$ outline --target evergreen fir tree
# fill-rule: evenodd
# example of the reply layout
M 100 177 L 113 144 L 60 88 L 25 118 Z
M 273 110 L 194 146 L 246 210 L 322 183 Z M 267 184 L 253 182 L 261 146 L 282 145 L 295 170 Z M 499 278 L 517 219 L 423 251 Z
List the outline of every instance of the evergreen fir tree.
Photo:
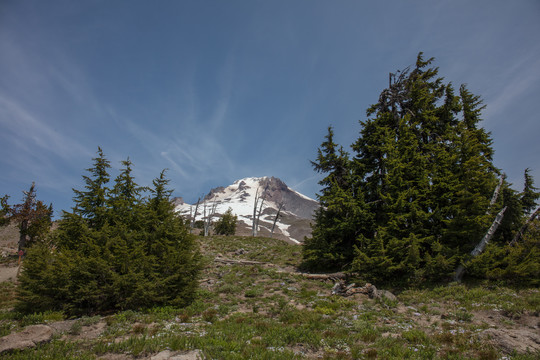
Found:
M 188 228 L 189 224 L 174 213 L 174 206 L 170 200 L 171 190 L 167 188 L 169 181 L 165 176 L 165 170 L 163 170 L 158 178 L 153 181 L 152 195 L 146 205 L 148 212 L 145 216 L 146 232 L 146 245 L 150 246 L 148 254 L 154 261 L 154 274 L 153 278 L 155 286 L 156 296 L 158 303 L 170 304 L 176 306 L 185 306 L 192 300 L 197 286 L 198 274 L 201 268 L 201 257 L 194 239 L 193 235 L 189 234 Z
M 186 225 L 175 213 L 169 198 L 171 191 L 167 187 L 169 180 L 165 178 L 164 171 L 153 182 L 150 198 L 141 199 L 140 194 L 143 189 L 134 182 L 130 159 L 122 162 L 124 166 L 110 191 L 106 190 L 108 161 L 100 150 L 90 171 L 95 177 L 85 177 L 87 191 L 75 191 L 77 206 L 72 213 L 65 212 L 57 230 L 51 234 L 51 248 L 44 244 L 31 251 L 24 264 L 19 287 L 19 311 L 30 311 L 62 310 L 71 315 L 89 314 L 128 309 L 139 309 L 162 305 L 183 306 L 188 304 L 193 298 L 197 284 L 197 277 L 200 270 L 200 255 L 193 237 L 188 232 Z
M 146 188 L 139 186 L 132 175 L 132 163 L 129 159 L 120 162 L 124 167 L 120 170 L 120 174 L 114 179 L 114 185 L 110 191 L 107 203 L 108 212 L 107 217 L 108 221 L 112 224 L 129 224 L 130 227 L 137 226 L 136 221 L 140 211 L 141 197 L 142 192 L 146 190 Z
M 237 216 L 232 214 L 232 208 L 229 208 L 221 217 L 216 223 L 214 227 L 214 231 L 219 235 L 234 235 L 236 230 Z
M 355 155 L 352 160 L 333 140 L 331 128 L 318 153 L 317 161 L 313 163 L 315 170 L 328 175 L 321 181 L 321 208 L 316 215 L 312 239 L 306 239 L 304 247 L 304 262 L 329 269 L 343 268 L 359 271 L 366 279 L 389 280 L 403 279 L 410 283 L 418 283 L 426 279 L 449 278 L 456 264 L 472 250 L 492 221 L 494 214 L 487 212 L 493 190 L 497 183 L 498 170 L 493 166 L 490 134 L 479 126 L 483 106 L 481 98 L 472 94 L 462 85 L 457 96 L 451 83 L 445 84 L 438 74 L 438 69 L 431 66 L 433 59 L 425 60 L 420 52 L 415 66 L 390 75 L 390 86 L 382 92 L 377 103 L 369 108 L 358 139 L 352 146 Z
M 92 168 L 87 169 L 91 176 L 83 175 L 83 179 L 86 185 L 85 186 L 86 191 L 73 189 L 75 195 L 73 199 L 75 206 L 74 212 L 88 220 L 90 226 L 98 229 L 102 227 L 106 221 L 108 188 L 106 186 L 110 179 L 108 171 L 110 167 L 110 163 L 105 157 L 102 149 L 98 147 L 97 157 L 93 159 L 94 163 Z
M 26 258 L 23 264 L 23 270 L 18 279 L 20 284 L 17 289 L 18 299 L 19 300 L 16 306 L 17 310 L 27 313 L 51 311 L 59 311 L 64 309 L 63 304 L 67 303 L 68 293 L 68 279 L 71 273 L 72 265 L 71 261 L 62 255 L 54 254 L 48 246 L 44 243 L 39 243 L 27 250 Z
M 357 190 L 354 186 L 354 176 L 351 171 L 350 161 L 348 153 L 334 143 L 332 127 L 329 127 L 325 139 L 318 151 L 317 161 L 312 162 L 314 169 L 325 176 L 319 183 L 323 188 L 318 198 L 321 206 L 316 213 L 311 239 L 306 237 L 303 249 L 303 267 L 309 269 L 340 269 L 353 260 L 354 254 L 353 247 L 361 233 L 357 233 L 358 222 L 369 222 L 369 214 L 365 213 L 361 195 L 356 195 Z
M 158 216 L 168 216 L 174 207 L 169 200 L 173 190 L 167 188 L 170 181 L 166 177 L 166 168 L 160 173 L 159 177 L 153 180 L 153 188 L 149 189 L 152 193 L 152 196 L 149 201 L 150 207 L 155 211 Z
M 468 271 L 475 277 L 501 281 L 514 285 L 523 285 L 536 286 L 540 285 L 540 223 L 538 219 L 531 223 L 520 241 L 513 245 L 492 243 L 488 244 L 486 251 L 479 256 L 473 259 L 468 266 Z
M 537 201 L 540 197 L 540 193 L 534 185 L 534 179 L 530 174 L 530 170 L 528 167 L 524 172 L 524 187 L 523 191 L 520 195 L 520 199 L 523 211 L 525 215 L 529 215 L 538 206 Z
M 504 246 L 510 242 L 515 234 L 521 227 L 526 219 L 524 215 L 522 204 L 520 200 L 520 194 L 510 186 L 513 185 L 505 181 L 504 181 L 499 202 L 501 208 L 506 207 L 507 208 L 505 212 L 504 217 L 498 229 L 496 236 L 494 236 L 493 241 L 499 245 Z

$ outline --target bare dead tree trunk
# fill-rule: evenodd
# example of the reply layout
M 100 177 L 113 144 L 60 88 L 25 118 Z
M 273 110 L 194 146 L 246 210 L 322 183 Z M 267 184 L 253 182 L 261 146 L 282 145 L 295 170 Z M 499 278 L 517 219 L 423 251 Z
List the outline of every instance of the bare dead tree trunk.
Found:
M 212 221 L 213 216 L 215 215 L 215 210 L 216 212 L 217 204 L 215 200 L 212 205 L 209 209 L 208 216 L 206 216 L 206 204 L 205 202 L 204 211 L 205 212 L 204 219 L 204 235 L 205 237 L 209 235 L 209 231 Z
M 283 206 L 283 203 L 280 203 L 279 206 L 278 210 L 276 215 L 272 226 L 270 238 L 271 237 L 272 239 L 274 231 L 276 223 L 280 214 L 280 212 Z
M 258 195 L 259 187 L 258 187 L 255 195 L 253 212 L 252 225 L 252 236 L 255 237 L 257 236 L 257 221 L 256 219 L 257 215 L 257 211 L 258 199 L 259 199 Z
M 217 262 L 226 264 L 243 265 L 266 265 L 267 263 L 257 261 L 243 260 L 230 259 L 220 258 L 215 258 L 214 261 Z
M 261 196 L 261 200 L 258 213 L 257 212 L 256 227 L 256 231 L 258 235 L 259 222 L 262 211 L 263 205 L 265 200 L 264 196 Z
M 502 220 L 504 216 L 504 212 L 506 211 L 507 207 L 504 207 L 497 215 L 494 221 L 483 238 L 480 242 L 471 253 L 472 256 L 476 256 L 483 252 L 484 249 L 487 244 L 491 239 L 495 233 Z
M 349 274 L 341 272 L 336 272 L 338 273 L 321 274 L 301 273 L 299 274 L 308 279 L 315 280 L 335 280 L 346 279 L 352 275 L 350 274 Z
M 473 250 L 471 253 L 471 257 L 475 257 L 482 253 L 488 243 L 494 235 L 504 216 L 504 213 L 508 207 L 504 207 L 497 215 L 495 219 L 490 227 L 482 239 Z M 454 277 L 454 281 L 461 282 L 462 277 L 466 269 L 466 267 L 461 263 L 456 270 Z
M 207 221 L 206 208 L 206 202 L 204 202 L 203 205 L 203 236 L 207 237 L 207 230 L 208 230 L 206 225 Z
M 529 225 L 540 213 L 540 207 L 538 207 L 527 220 L 525 223 L 516 234 L 512 240 L 509 244 L 510 246 L 514 246 L 519 240 L 523 235 L 523 234 L 527 229 Z
M 191 221 L 191 230 L 189 231 L 192 231 L 195 225 L 196 218 L 198 210 L 198 209 L 200 202 L 200 197 L 199 197 L 196 204 L 195 211 L 193 217 Z M 191 208 L 190 209 L 191 211 Z
M 20 236 L 18 246 L 18 251 L 23 250 L 27 247 L 26 246 L 27 235 L 26 235 L 28 227 L 28 221 L 29 220 L 25 219 L 21 221 L 19 230 L 20 232 Z
M 189 220 L 190 224 L 189 229 L 190 234 L 192 233 L 194 221 L 193 218 L 194 218 L 193 215 L 193 208 L 191 204 L 190 207 L 190 211 Z
M 471 253 L 471 257 L 475 257 L 481 253 L 484 249 L 487 244 L 494 234 L 504 216 L 504 212 L 506 211 L 506 207 L 499 212 L 494 221 L 482 239 L 473 250 Z M 503 173 L 500 177 L 499 182 L 495 189 L 491 199 L 487 210 L 486 211 L 486 215 L 489 214 L 492 207 L 496 202 L 505 179 L 506 175 Z M 457 268 L 454 275 L 454 280 L 460 283 L 466 268 L 464 264 L 460 263 Z
M 498 197 L 505 178 L 506 178 L 506 174 L 503 173 L 500 177 L 499 183 L 498 184 L 495 189 L 493 194 L 489 205 L 487 210 L 486 211 L 486 215 L 489 214 L 492 207 L 496 202 Z
M 217 202 L 214 200 L 213 206 L 212 206 L 210 218 L 208 222 L 208 228 L 210 228 L 213 222 L 212 221 L 212 220 L 216 213 L 217 206 Z

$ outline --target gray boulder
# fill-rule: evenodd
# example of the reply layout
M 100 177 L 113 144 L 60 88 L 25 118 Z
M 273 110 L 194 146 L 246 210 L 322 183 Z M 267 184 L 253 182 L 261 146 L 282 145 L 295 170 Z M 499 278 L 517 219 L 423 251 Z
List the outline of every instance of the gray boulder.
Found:
M 51 341 L 54 332 L 52 328 L 46 325 L 32 325 L 19 332 L 8 335 L 0 338 L 0 354 L 8 351 L 17 350 L 34 347 L 41 343 Z

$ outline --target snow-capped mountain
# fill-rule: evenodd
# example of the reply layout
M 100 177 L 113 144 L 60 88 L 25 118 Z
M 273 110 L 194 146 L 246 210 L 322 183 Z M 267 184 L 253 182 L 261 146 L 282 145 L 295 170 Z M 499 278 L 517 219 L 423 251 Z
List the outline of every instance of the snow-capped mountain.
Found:
M 214 220 L 231 208 L 233 214 L 238 215 L 237 235 L 250 235 L 252 224 L 254 205 L 256 195 L 264 201 L 259 222 L 259 236 L 270 236 L 272 225 L 281 204 L 282 208 L 274 230 L 274 237 L 298 243 L 303 242 L 304 237 L 312 234 L 310 225 L 314 212 L 319 206 L 318 202 L 289 188 L 283 181 L 274 177 L 253 177 L 235 181 L 232 185 L 212 189 L 201 201 L 197 210 L 196 220 L 203 220 L 205 205 L 207 216 L 212 206 L 216 206 Z M 185 203 L 178 199 L 175 203 L 175 210 L 181 215 L 185 217 L 193 216 L 196 205 Z

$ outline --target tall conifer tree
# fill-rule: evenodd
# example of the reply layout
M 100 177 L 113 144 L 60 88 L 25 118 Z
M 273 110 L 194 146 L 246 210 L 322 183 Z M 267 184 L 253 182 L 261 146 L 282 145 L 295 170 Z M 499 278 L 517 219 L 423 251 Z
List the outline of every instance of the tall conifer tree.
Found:
M 354 245 L 361 234 L 357 232 L 359 228 L 359 222 L 369 221 L 369 214 L 365 213 L 361 194 L 356 194 L 354 179 L 350 163 L 349 155 L 342 147 L 335 144 L 333 130 L 330 126 L 324 141 L 318 151 L 317 161 L 311 163 L 315 170 L 325 176 L 319 183 L 323 188 L 318 198 L 321 206 L 317 211 L 315 217 L 316 222 L 313 228 L 312 237 L 306 239 L 303 250 L 304 256 L 303 267 L 311 269 L 341 269 L 352 261 L 354 257 Z
M 73 199 L 75 206 L 74 212 L 81 215 L 88 220 L 90 226 L 97 228 L 101 228 L 104 224 L 106 219 L 108 189 L 107 184 L 110 180 L 110 176 L 108 172 L 110 168 L 110 163 L 105 157 L 102 149 L 98 147 L 97 157 L 93 159 L 94 163 L 92 168 L 87 169 L 91 176 L 83 175 L 83 179 L 85 183 L 85 191 L 73 189 L 75 195 Z
M 451 83 L 445 84 L 438 74 L 438 68 L 432 66 L 433 59 L 424 59 L 420 52 L 414 67 L 390 75 L 389 87 L 382 92 L 377 103 L 369 108 L 358 139 L 352 146 L 355 155 L 352 160 L 333 140 L 331 131 L 319 151 L 317 161 L 313 163 L 316 170 L 328 174 L 321 182 L 323 189 L 320 198 L 322 207 L 317 215 L 312 238 L 306 240 L 304 258 L 314 264 L 330 264 L 326 259 L 333 259 L 332 267 L 336 268 L 340 266 L 354 270 L 373 280 L 385 280 L 401 278 L 413 283 L 428 279 L 448 278 L 459 261 L 472 250 L 493 219 L 494 214 L 487 212 L 493 190 L 497 183 L 498 170 L 492 165 L 491 135 L 478 125 L 483 107 L 481 98 L 470 93 L 465 86 L 461 86 L 457 96 Z M 335 179 L 337 164 L 344 164 L 339 173 L 347 174 L 346 187 L 342 187 Z M 339 211 L 331 211 L 331 204 L 342 204 Z M 343 247 L 331 246 L 337 242 Z M 357 214 L 352 217 L 344 216 L 353 213 Z
M 536 209 L 537 205 L 537 202 L 540 197 L 540 193 L 534 185 L 534 179 L 530 174 L 530 170 L 528 167 L 524 172 L 524 188 L 520 196 L 521 205 L 525 215 L 530 215 L 532 211 Z

